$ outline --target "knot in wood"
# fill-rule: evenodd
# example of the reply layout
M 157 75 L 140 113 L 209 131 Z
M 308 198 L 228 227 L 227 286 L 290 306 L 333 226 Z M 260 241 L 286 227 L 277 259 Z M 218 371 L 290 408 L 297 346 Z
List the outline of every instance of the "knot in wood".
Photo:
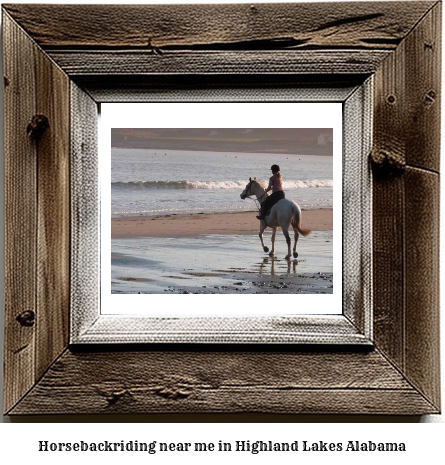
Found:
M 163 55 L 163 51 L 158 47 L 153 44 L 151 38 L 149 38 L 148 41 L 148 49 L 150 49 L 153 54 L 158 55 Z
M 188 397 L 192 394 L 191 393 L 190 391 L 186 389 L 182 389 L 175 387 L 162 387 L 155 390 L 155 394 L 163 398 L 168 399 L 174 400 L 183 399 Z
M 131 393 L 127 389 L 123 387 L 122 388 L 110 386 L 97 386 L 96 389 L 99 395 L 104 397 L 110 407 L 111 406 L 117 404 L 120 400 L 127 397 L 131 397 Z
M 105 396 L 107 401 L 109 405 L 113 405 L 115 404 L 123 397 L 127 394 L 127 391 L 126 390 L 122 390 L 120 391 L 116 391 L 109 393 Z
M 426 95 L 424 101 L 425 99 L 425 104 L 430 105 L 434 103 L 436 98 L 436 94 L 434 90 L 430 90 Z
M 43 134 L 49 127 L 49 122 L 48 118 L 44 115 L 34 115 L 31 120 L 27 127 L 27 133 L 30 137 L 36 141 L 40 139 Z
M 405 170 L 406 164 L 403 155 L 396 152 L 383 149 L 372 151 L 370 159 L 373 172 L 375 177 L 384 177 L 395 176 L 403 174 Z
M 32 310 L 28 310 L 19 314 L 16 318 L 16 319 L 22 326 L 29 327 L 33 326 L 35 322 L 35 314 Z

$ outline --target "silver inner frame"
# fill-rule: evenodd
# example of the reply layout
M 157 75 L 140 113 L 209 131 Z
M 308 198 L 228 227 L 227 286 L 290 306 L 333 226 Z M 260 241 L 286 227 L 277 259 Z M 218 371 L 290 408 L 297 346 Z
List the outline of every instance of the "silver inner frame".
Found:
M 339 102 L 343 104 L 343 277 L 342 315 L 308 316 L 200 317 L 165 317 L 106 315 L 100 314 L 100 232 L 99 173 L 97 133 L 98 106 L 72 82 L 71 89 L 71 317 L 70 344 L 117 343 L 186 343 L 337 344 L 372 345 L 372 193 L 371 176 L 368 158 L 372 143 L 372 77 L 365 82 L 361 86 L 330 89 L 297 89 L 293 88 L 267 89 L 206 89 L 183 92 L 148 92 L 122 96 L 121 101 L 158 102 L 230 102 Z

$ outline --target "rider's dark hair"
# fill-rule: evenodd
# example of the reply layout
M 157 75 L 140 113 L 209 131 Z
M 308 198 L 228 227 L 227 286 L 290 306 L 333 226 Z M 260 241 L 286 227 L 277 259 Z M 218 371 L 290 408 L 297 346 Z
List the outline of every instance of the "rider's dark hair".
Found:
M 274 174 L 278 173 L 280 171 L 280 167 L 277 165 L 275 164 L 271 166 L 271 169 Z

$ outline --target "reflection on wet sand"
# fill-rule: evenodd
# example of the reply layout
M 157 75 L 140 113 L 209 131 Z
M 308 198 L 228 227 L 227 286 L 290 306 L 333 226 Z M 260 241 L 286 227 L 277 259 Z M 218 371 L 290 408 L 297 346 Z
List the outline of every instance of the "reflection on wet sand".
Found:
M 292 273 L 295 274 L 297 270 L 297 264 L 301 261 L 296 259 L 294 260 L 284 260 L 285 265 L 283 265 L 282 261 L 274 257 L 270 258 L 268 257 L 263 259 L 263 260 L 259 265 L 259 271 L 260 275 L 269 274 L 272 276 L 276 276 L 276 263 L 278 263 L 278 267 L 281 271 L 281 269 L 287 268 L 287 274 L 291 274 L 291 267 L 292 269 Z
M 210 294 L 233 293 L 237 294 L 274 293 L 329 294 L 333 292 L 333 282 L 332 231 L 315 231 L 310 237 L 299 244 L 300 259 L 284 260 L 285 244 L 277 250 L 277 256 L 260 258 L 263 253 L 260 249 L 257 236 L 214 235 L 183 238 L 145 238 L 117 239 L 112 241 L 112 256 L 111 265 L 112 293 L 189 293 Z

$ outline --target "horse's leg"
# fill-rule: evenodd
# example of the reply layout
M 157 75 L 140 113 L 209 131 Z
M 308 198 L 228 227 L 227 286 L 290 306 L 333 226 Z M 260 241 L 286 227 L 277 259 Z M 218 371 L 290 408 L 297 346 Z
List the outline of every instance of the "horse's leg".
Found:
M 288 231 L 288 227 L 284 227 L 282 226 L 283 233 L 286 239 L 287 244 L 288 248 L 288 253 L 285 258 L 287 260 L 289 260 L 291 256 L 291 241 L 290 236 Z
M 273 257 L 275 254 L 275 240 L 276 236 L 277 228 L 272 228 L 272 249 L 270 253 L 269 254 L 270 257 Z
M 299 236 L 299 235 L 298 231 L 296 227 L 293 227 L 295 236 L 293 251 L 293 257 L 296 258 L 298 257 L 297 248 L 297 244 Z
M 263 248 L 264 252 L 266 252 L 266 254 L 269 250 L 269 248 L 264 244 L 263 233 L 266 228 L 267 227 L 265 222 L 264 221 L 260 221 L 260 226 L 259 237 L 261 241 L 261 244 Z

